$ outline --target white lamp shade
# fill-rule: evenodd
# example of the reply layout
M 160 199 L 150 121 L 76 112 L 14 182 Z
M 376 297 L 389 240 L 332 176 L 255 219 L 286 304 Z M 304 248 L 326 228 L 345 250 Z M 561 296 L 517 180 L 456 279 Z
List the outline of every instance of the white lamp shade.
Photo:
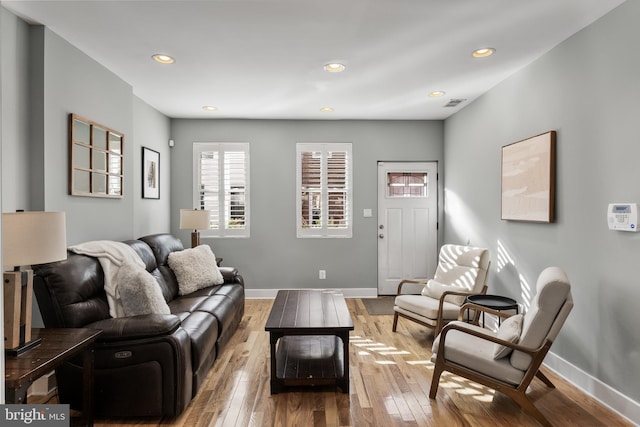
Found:
M 199 230 L 208 229 L 210 224 L 210 210 L 202 210 L 180 209 L 180 229 L 186 229 Z
M 66 225 L 64 212 L 15 212 L 15 213 L 2 213 L 2 244 L 3 266 L 5 271 L 14 267 L 32 265 L 62 260 L 67 258 Z

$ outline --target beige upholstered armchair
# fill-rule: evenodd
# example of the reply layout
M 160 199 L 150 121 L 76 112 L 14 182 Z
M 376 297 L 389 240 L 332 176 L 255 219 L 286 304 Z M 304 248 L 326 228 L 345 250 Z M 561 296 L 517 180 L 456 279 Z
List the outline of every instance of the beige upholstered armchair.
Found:
M 468 295 L 486 293 L 487 288 L 486 281 L 490 263 L 490 255 L 488 249 L 447 244 L 440 249 L 438 264 L 434 278 L 428 281 L 404 280 L 399 283 L 394 305 L 394 311 L 393 332 L 397 330 L 398 317 L 402 317 L 434 329 L 434 335 L 438 334 L 444 323 L 457 319 L 460 308 Z M 420 284 L 424 286 L 420 294 L 409 294 L 402 289 L 408 284 Z
M 563 270 L 557 267 L 549 267 L 542 272 L 537 281 L 537 292 L 528 311 L 523 315 L 510 315 L 471 304 L 465 304 L 460 311 L 459 321 L 448 323 L 434 341 L 432 360 L 435 364 L 429 397 L 435 400 L 441 375 L 445 371 L 467 378 L 508 395 L 530 415 L 544 426 L 552 425 L 535 406 L 526 394 L 526 390 L 535 375 L 549 387 L 554 387 L 551 381 L 539 370 L 540 366 L 573 306 L 569 280 Z M 463 322 L 464 316 L 463 312 L 470 307 L 505 318 L 497 332 Z

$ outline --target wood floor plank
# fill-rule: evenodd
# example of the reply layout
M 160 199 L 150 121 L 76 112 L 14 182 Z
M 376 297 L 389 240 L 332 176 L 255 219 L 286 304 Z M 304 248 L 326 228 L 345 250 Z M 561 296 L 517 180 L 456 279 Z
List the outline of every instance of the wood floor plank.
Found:
M 253 426 L 334 426 L 338 427 L 361 426 L 398 426 L 521 427 L 536 427 L 538 423 L 527 415 L 507 396 L 449 373 L 443 374 L 436 400 L 428 398 L 433 368 L 430 358 L 433 335 L 430 329 L 401 318 L 397 332 L 392 332 L 392 315 L 369 315 L 360 299 L 346 299 L 355 327 L 350 336 L 350 393 L 346 394 L 332 387 L 294 388 L 275 395 L 270 394 L 270 364 L 269 337 L 264 328 L 273 300 L 247 300 L 245 314 L 238 330 L 224 349 L 195 397 L 182 415 L 174 419 L 124 419 L 96 420 L 95 426 L 123 427 L 128 426 L 170 426 L 174 427 Z M 536 406 L 557 426 L 633 426 L 628 422 L 578 390 L 552 372 L 544 370 L 557 389 L 551 389 L 535 378 L 528 390 Z

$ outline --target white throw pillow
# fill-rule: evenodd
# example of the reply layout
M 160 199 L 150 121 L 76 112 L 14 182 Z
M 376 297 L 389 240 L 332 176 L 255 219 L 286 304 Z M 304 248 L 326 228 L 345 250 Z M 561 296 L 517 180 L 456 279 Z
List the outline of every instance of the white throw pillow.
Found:
M 523 319 L 523 315 L 519 314 L 505 319 L 501 324 L 498 330 L 497 338 L 506 341 L 516 344 L 519 340 L 521 334 Z M 496 343 L 494 347 L 494 351 L 493 356 L 496 360 L 507 356 L 511 353 L 513 349 Z
M 147 314 L 170 314 L 170 310 L 164 298 L 159 285 L 153 276 L 143 268 L 135 264 L 127 262 L 120 267 L 116 276 L 117 285 L 121 299 L 122 308 L 125 316 L 131 316 Z
M 462 292 L 469 292 L 469 290 L 461 287 L 448 285 L 443 284 L 435 280 L 431 279 L 426 284 L 422 291 L 422 295 L 430 297 L 439 300 L 443 293 L 447 291 Z M 466 298 L 465 294 L 461 296 L 455 295 L 450 295 L 444 301 L 455 304 L 459 306 L 463 304 Z
M 186 295 L 206 287 L 224 283 L 224 279 L 217 265 L 215 256 L 211 249 L 208 245 L 201 245 L 194 248 L 187 249 L 180 251 L 176 251 L 169 254 L 168 259 L 169 266 L 173 271 L 178 281 L 179 295 Z

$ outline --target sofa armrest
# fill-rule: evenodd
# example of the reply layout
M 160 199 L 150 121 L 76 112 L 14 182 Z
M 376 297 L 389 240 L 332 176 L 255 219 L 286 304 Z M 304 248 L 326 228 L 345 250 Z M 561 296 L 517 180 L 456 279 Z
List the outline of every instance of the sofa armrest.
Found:
M 244 286 L 244 281 L 243 277 L 239 274 L 237 269 L 234 267 L 218 267 L 224 279 L 224 284 L 235 283 L 239 284 Z
M 103 331 L 98 340 L 100 342 L 104 342 L 130 340 L 168 335 L 172 334 L 181 324 L 180 320 L 176 315 L 154 314 L 115 318 L 105 319 L 86 325 L 86 328 L 99 329 Z

